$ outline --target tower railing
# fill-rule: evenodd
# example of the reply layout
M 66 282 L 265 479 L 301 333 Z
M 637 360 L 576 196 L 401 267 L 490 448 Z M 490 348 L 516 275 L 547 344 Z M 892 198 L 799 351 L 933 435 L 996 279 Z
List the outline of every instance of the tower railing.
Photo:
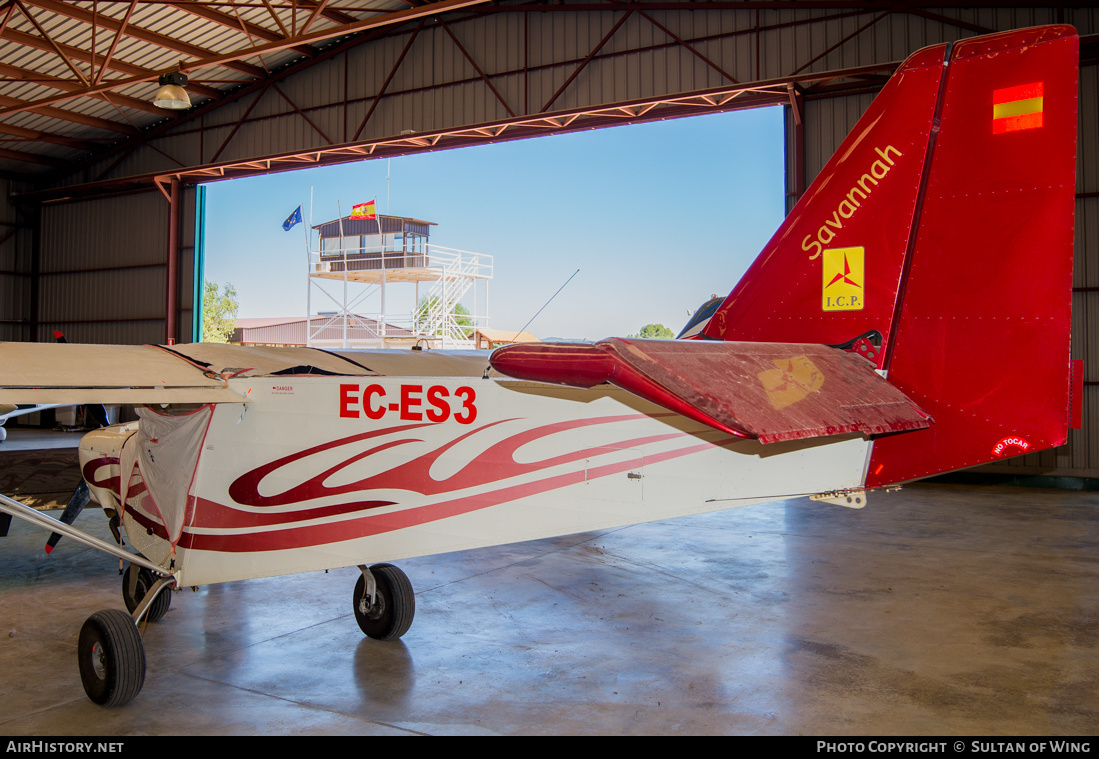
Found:
M 342 249 L 337 245 L 309 251 L 310 294 L 315 280 L 343 281 L 342 299 L 324 291 L 338 311 L 332 314 L 336 323 L 351 324 L 365 315 L 376 323 L 373 330 L 379 340 L 395 337 L 421 339 L 442 348 L 475 348 L 475 328 L 487 325 L 487 281 L 493 277 L 493 256 L 429 243 L 416 250 L 395 249 L 378 244 L 363 246 L 358 238 L 347 238 Z M 416 310 L 410 314 L 387 313 L 385 306 L 385 287 L 398 283 L 431 283 L 428 293 L 417 297 Z M 379 290 L 381 294 L 381 312 L 367 314 L 355 307 Z M 460 304 L 472 289 L 476 298 L 478 280 L 484 281 L 484 303 L 475 302 L 472 311 Z M 348 293 L 351 284 L 371 286 L 370 291 L 358 293 L 354 298 Z M 313 344 L 320 333 L 320 328 L 310 331 L 308 344 Z M 397 324 L 398 336 L 389 334 Z

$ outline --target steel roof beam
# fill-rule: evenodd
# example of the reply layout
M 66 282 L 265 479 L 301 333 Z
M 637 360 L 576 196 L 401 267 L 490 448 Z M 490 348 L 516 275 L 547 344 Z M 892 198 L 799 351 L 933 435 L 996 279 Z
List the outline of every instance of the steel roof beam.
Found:
M 126 28 L 133 13 L 136 8 L 138 0 L 132 0 L 112 41 L 107 53 L 99 67 L 98 71 L 95 75 L 94 84 L 99 84 L 102 80 L 103 76 L 107 69 Z M 93 71 L 95 67 L 95 54 L 94 33 L 96 28 L 93 15 L 93 22 L 92 67 Z
M 69 163 L 67 160 L 39 154 L 22 152 L 0 147 L 0 158 L 5 158 L 22 162 L 55 167 L 63 167 Z
M 286 28 L 281 18 L 271 4 L 269 0 L 263 0 L 263 3 L 267 10 L 271 18 L 277 25 L 283 37 L 288 37 L 293 36 L 294 32 Z M 239 19 L 239 12 L 234 4 L 234 13 Z M 246 22 L 241 19 L 242 24 Z M 301 53 L 307 56 L 308 53 Z M 263 27 L 257 27 L 263 29 Z
M 867 29 L 874 25 L 879 21 L 892 13 L 892 10 L 886 10 L 844 37 L 821 53 L 804 63 L 792 72 L 791 75 L 795 75 L 799 73 L 853 39 Z
M 53 38 L 42 26 L 21 0 L 14 0 L 20 11 L 21 15 L 28 20 L 42 38 L 48 42 L 55 52 L 82 83 L 86 86 L 90 84 L 90 80 L 80 70 L 64 52 Z
M 61 146 L 83 151 L 91 152 L 103 146 L 97 142 L 92 140 L 70 137 L 9 124 L 0 123 L 0 134 L 9 135 L 17 140 L 23 141 L 56 144 Z M 6 139 L 0 136 L 0 142 Z
M 330 0 L 320 0 L 320 2 L 316 5 L 303 25 L 300 33 L 305 34 L 321 12 L 323 11 Z
M 732 83 L 737 83 L 737 80 L 718 65 L 670 30 L 642 10 L 639 10 L 639 15 L 648 20 L 651 24 L 659 29 L 678 44 L 728 80 Z
M 251 103 L 243 113 L 212 157 L 211 161 L 216 161 L 218 157 L 227 146 L 239 129 L 247 119 L 252 110 L 267 92 L 272 83 L 267 83 L 257 94 Z M 108 172 L 114 167 L 113 166 L 106 171 Z
M 272 86 L 276 93 L 281 96 L 306 123 L 324 139 L 327 144 L 331 145 L 335 144 L 333 140 L 305 113 L 302 110 L 278 85 L 272 82 Z
M 320 14 L 340 25 L 346 25 L 356 22 L 356 18 L 336 9 L 325 7 Z M 319 4 L 314 0 L 297 0 L 298 5 L 310 11 Z
M 13 0 L 8 0 L 4 13 L 3 21 L 0 21 L 0 37 L 1 39 L 13 15 L 16 6 Z
M 181 70 L 185 72 L 216 66 L 223 66 L 232 62 L 294 47 L 299 44 L 317 42 L 337 37 L 432 16 L 441 13 L 466 8 L 488 2 L 490 0 L 439 0 L 429 5 L 383 14 L 374 18 L 315 32 L 300 34 L 295 37 L 196 60 L 181 62 Z M 150 71 L 120 80 L 116 80 L 88 87 L 67 94 L 50 96 L 20 106 L 0 108 L 0 116 L 20 111 L 31 110 L 88 95 L 108 91 L 115 88 L 150 81 L 158 78 L 159 73 Z M 4 36 L 8 37 L 13 33 L 9 29 Z M 32 40 L 36 39 L 31 35 L 23 35 Z
M 454 43 L 457 48 L 471 65 L 475 71 L 496 98 L 503 106 L 510 116 L 515 117 L 516 113 L 512 109 L 488 77 L 462 44 L 455 34 L 445 22 L 440 18 L 438 22 L 446 32 Z
M 125 35 L 166 49 L 196 58 L 207 58 L 218 55 L 214 51 L 184 42 L 165 35 L 132 25 L 127 25 L 124 31 Z M 118 32 L 123 28 L 122 22 L 101 14 L 95 16 L 90 12 L 74 5 L 56 0 L 26 0 L 24 1 L 56 14 Z M 235 60 L 225 62 L 227 67 L 238 71 L 254 78 L 261 78 L 266 74 L 263 70 L 255 66 Z
M 632 14 L 633 10 L 631 9 L 622 16 L 612 27 L 602 39 L 582 62 L 577 67 L 556 92 L 550 98 L 540 110 L 540 114 L 546 112 L 558 98 L 579 75 L 591 61 Z
M 39 84 L 43 86 L 68 92 L 81 88 L 80 84 L 70 79 L 65 79 L 44 75 L 31 70 L 0 63 L 0 76 L 9 76 L 17 80 Z M 148 101 L 116 93 L 101 93 L 98 97 L 114 104 L 164 116 L 165 112 Z
M 251 22 L 245 21 L 238 16 L 231 15 L 215 9 L 206 4 L 175 2 L 167 2 L 170 6 L 249 36 L 268 41 L 276 41 L 292 36 L 282 23 L 274 9 L 267 0 L 263 0 L 282 31 L 282 35 Z M 292 48 L 303 56 L 310 57 L 316 55 L 316 49 L 307 45 L 300 45 Z
M 134 135 L 140 132 L 134 127 L 113 121 L 49 106 L 32 109 L 37 113 L 53 118 L 122 134 Z M 28 102 L 9 96 L 0 95 L 0 107 L 18 110 L 29 110 L 23 107 Z
M 382 86 L 379 90 L 354 135 L 353 141 L 357 141 L 361 133 L 373 114 L 377 106 L 402 63 L 409 50 L 423 27 L 425 22 L 422 18 L 417 25 L 389 73 Z
M 109 68 L 131 76 L 124 80 L 112 80 L 87 88 L 83 87 L 69 96 L 41 104 L 48 105 L 58 102 L 100 92 L 106 92 L 116 87 L 137 83 L 156 80 L 159 76 L 159 72 L 114 59 L 110 61 Z M 0 35 L 0 39 L 6 39 L 15 43 L 47 52 L 55 52 L 52 46 L 44 40 L 31 34 L 8 28 Z M 89 52 L 63 43 L 57 44 L 70 59 L 90 63 L 94 57 Z M 223 94 L 220 90 L 192 82 L 187 86 L 190 92 L 214 99 L 220 98 Z M 18 110 L 33 110 L 36 105 Z M 7 112 L 0 110 L 0 116 Z

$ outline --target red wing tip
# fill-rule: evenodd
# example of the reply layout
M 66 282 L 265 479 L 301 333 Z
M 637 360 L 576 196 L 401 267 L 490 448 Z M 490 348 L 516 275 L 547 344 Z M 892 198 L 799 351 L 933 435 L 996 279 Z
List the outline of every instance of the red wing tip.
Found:
M 589 388 L 608 381 L 614 373 L 615 362 L 613 357 L 597 346 L 588 344 L 554 343 L 529 344 L 523 343 L 504 346 L 493 352 L 489 359 L 492 367 L 500 373 L 513 378 Z
M 54 547 L 50 545 L 46 544 L 45 549 L 46 554 L 51 554 Z

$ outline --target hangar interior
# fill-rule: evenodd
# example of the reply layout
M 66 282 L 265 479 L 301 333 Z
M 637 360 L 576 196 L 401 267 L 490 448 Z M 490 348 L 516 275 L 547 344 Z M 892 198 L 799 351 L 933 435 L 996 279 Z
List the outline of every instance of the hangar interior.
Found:
M 1099 10 L 1079 1 L 1050 7 L 997 3 L 862 3 L 803 0 L 674 0 L 583 2 L 536 0 L 296 0 L 264 3 L 77 0 L 7 0 L 0 10 L 0 341 L 41 342 L 60 329 L 74 343 L 140 344 L 191 341 L 204 182 L 715 112 L 781 105 L 785 110 L 787 208 L 792 207 L 902 60 L 924 46 L 1040 24 L 1071 23 L 1081 35 L 1072 357 L 1084 361 L 1084 422 L 1065 446 L 984 468 L 990 474 L 1099 478 L 1099 351 L 1091 348 L 1099 287 Z M 177 638 L 159 627 L 161 667 L 173 672 L 158 692 L 203 714 L 194 732 L 410 733 L 455 732 L 870 732 L 889 716 L 891 733 L 1037 732 L 1094 734 L 1096 517 L 1090 494 L 928 485 L 861 512 L 850 533 L 805 503 L 527 545 L 415 563 L 428 596 L 444 599 L 432 612 L 433 665 L 410 642 L 378 659 L 368 644 L 343 641 L 344 630 L 321 633 L 353 660 L 341 671 L 308 636 L 347 612 L 321 606 L 303 623 L 276 625 L 285 579 L 201 591 Z M 84 700 L 69 665 L 61 688 L 25 686 L 71 649 L 69 628 L 48 619 L 53 606 L 101 608 L 114 593 L 78 580 L 97 560 L 81 551 L 50 567 L 15 527 L 1 549 L 17 557 L 15 576 L 1 570 L 10 677 L 1 688 L 6 733 L 188 732 L 187 724 L 123 710 L 107 718 Z M 192 108 L 167 112 L 150 102 L 162 77 L 183 73 Z M 576 647 L 596 637 L 612 648 L 624 643 L 589 615 L 630 637 L 614 666 Z M 557 619 L 534 623 L 546 584 L 562 596 Z M 740 614 L 743 637 L 711 646 L 695 635 L 712 635 Z M 492 656 L 505 662 L 500 700 L 484 694 Z M 632 586 L 615 592 L 592 577 L 595 565 Z M 459 653 L 453 641 L 492 635 L 491 645 Z M 704 608 L 715 596 L 720 614 L 685 616 L 683 607 Z M 444 605 L 477 612 L 464 629 Z M 797 635 L 782 638 L 776 626 L 795 613 Z M 431 680 L 432 701 L 404 711 Z M 481 685 L 474 699 L 453 699 L 471 680 Z M 716 534 L 736 541 L 737 561 L 720 564 L 730 549 Z M 328 669 L 340 672 L 327 695 L 322 683 Z M 298 692 L 273 684 L 277 678 L 299 683 Z M 265 668 L 290 657 L 291 671 Z M 861 632 L 841 622 L 867 619 Z M 219 703 L 221 716 L 196 705 Z M 695 647 L 717 657 L 700 662 Z M 719 565 L 721 580 L 703 578 Z

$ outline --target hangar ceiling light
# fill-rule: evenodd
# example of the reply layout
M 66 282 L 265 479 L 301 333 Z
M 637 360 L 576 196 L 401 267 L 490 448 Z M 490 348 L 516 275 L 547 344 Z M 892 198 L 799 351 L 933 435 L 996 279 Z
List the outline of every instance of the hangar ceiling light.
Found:
M 185 110 L 191 108 L 191 103 L 188 94 L 184 88 L 188 82 L 187 76 L 180 71 L 160 75 L 158 82 L 160 87 L 154 98 L 154 105 L 161 108 L 176 110 Z

